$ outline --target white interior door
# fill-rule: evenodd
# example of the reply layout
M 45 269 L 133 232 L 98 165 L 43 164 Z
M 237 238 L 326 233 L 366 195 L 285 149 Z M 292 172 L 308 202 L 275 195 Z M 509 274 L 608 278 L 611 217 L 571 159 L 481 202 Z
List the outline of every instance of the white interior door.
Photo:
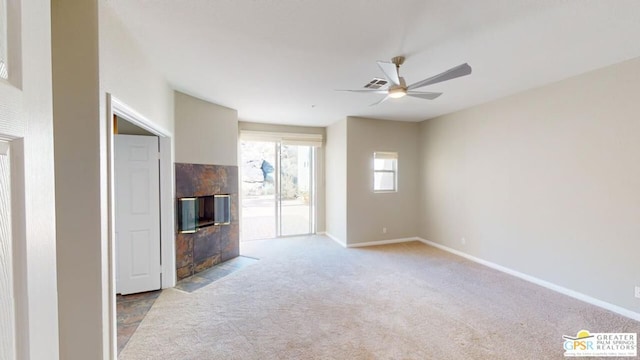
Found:
M 10 182 L 9 143 L 0 139 L 0 359 L 15 359 L 16 340 L 13 276 L 13 257 L 10 214 L 11 210 L 10 191 Z M 3 96 L 6 91 L 12 87 L 3 80 L 8 78 L 6 64 L 7 60 L 6 11 L 6 5 L 5 0 L 0 0 L 0 79 L 0 90 Z M 3 109 L 0 119 L 0 130 L 6 127 L 5 122 L 11 125 L 11 119 L 7 119 L 4 113 L 9 113 L 18 109 L 17 104 L 7 103 L 3 97 L 0 105 Z
M 122 135 L 115 135 L 114 143 L 115 201 L 116 287 L 116 293 L 128 294 L 161 289 L 160 235 L 159 151 L 158 138 L 154 136 Z
M 11 226 L 10 211 L 11 207 L 9 182 L 10 178 L 9 149 L 9 144 L 0 140 L 0 359 L 15 359 L 15 326 L 13 282 L 12 246 L 11 235 Z
M 56 267 L 54 158 L 53 137 L 51 42 L 51 3 L 44 1 L 0 0 L 0 154 L 0 244 L 0 360 L 27 359 L 58 359 L 59 347 L 58 287 Z

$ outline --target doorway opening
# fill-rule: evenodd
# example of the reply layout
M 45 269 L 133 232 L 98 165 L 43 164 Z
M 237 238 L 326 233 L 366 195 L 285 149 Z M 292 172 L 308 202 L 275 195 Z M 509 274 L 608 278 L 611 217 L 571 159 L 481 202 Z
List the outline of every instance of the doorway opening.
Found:
M 287 236 L 306 235 L 315 233 L 315 173 L 316 149 L 312 145 L 288 143 L 278 140 L 241 140 L 240 145 L 241 169 L 241 241 L 265 239 Z
M 159 180 L 158 202 L 160 222 L 159 227 L 159 259 L 160 283 L 159 288 L 169 288 L 175 286 L 176 278 L 175 259 L 174 222 L 174 191 L 172 149 L 172 140 L 169 133 L 112 96 L 107 93 L 107 136 L 108 158 L 107 166 L 109 227 L 108 236 L 109 262 L 109 306 L 110 346 L 112 354 L 118 354 L 119 330 L 131 330 L 135 327 L 122 328 L 119 323 L 119 314 L 117 308 L 116 288 L 118 252 L 116 230 L 116 214 L 117 210 L 116 191 L 116 174 L 115 167 L 116 134 L 126 132 L 138 135 L 142 138 L 149 137 L 157 140 L 156 150 L 153 155 L 146 156 L 141 147 L 136 145 L 127 153 L 135 157 L 149 157 L 154 156 L 159 162 L 158 174 Z M 147 200 L 143 197 L 136 200 L 131 206 L 135 211 L 142 209 Z M 134 272 L 143 273 L 147 266 L 142 262 L 137 262 L 134 267 Z M 134 182 L 140 182 L 145 177 L 141 174 L 133 174 Z M 144 239 L 143 232 L 136 233 L 136 239 Z M 122 119 L 119 123 L 115 122 L 116 118 Z M 134 247 L 142 243 L 135 241 Z

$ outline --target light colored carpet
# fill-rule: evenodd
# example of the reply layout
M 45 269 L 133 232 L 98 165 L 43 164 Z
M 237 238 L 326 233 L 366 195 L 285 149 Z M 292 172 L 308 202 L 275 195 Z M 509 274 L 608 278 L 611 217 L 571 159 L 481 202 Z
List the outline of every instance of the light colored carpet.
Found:
M 323 236 L 243 242 L 242 255 L 260 258 L 257 262 L 191 294 L 171 289 L 162 293 L 121 354 L 119 359 L 353 359 L 563 359 L 562 335 L 574 335 L 581 329 L 597 332 L 640 332 L 640 323 L 620 316 L 471 262 L 418 242 L 346 250 Z

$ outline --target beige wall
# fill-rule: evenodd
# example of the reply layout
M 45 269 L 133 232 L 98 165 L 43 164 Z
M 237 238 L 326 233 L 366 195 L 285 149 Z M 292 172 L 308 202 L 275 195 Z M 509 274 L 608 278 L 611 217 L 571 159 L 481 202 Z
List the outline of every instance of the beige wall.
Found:
M 326 193 L 325 197 L 326 201 L 326 233 L 333 237 L 344 244 L 347 242 L 347 160 L 346 156 L 347 152 L 347 119 L 331 124 L 326 130 L 327 134 L 325 153 L 325 185 Z
M 170 159 L 163 160 L 163 164 L 171 164 L 168 174 L 161 174 L 164 180 L 170 178 L 168 188 L 172 190 L 168 196 L 164 190 L 161 202 L 163 240 L 161 245 L 163 256 L 163 288 L 172 282 L 169 277 L 175 277 L 175 265 L 171 266 L 175 257 L 171 255 L 173 244 L 167 244 L 165 240 L 168 232 L 173 240 L 172 225 L 174 221 L 173 191 L 174 121 L 174 106 L 173 91 L 163 76 L 154 66 L 150 60 L 131 36 L 109 6 L 108 2 L 98 0 L 99 32 L 98 38 L 99 50 L 99 74 L 101 110 L 101 117 L 110 122 L 105 102 L 108 92 L 115 99 L 143 117 L 147 125 L 163 133 L 167 137 L 160 140 L 163 153 L 169 153 Z M 111 293 L 112 289 L 106 288 L 103 293 L 103 321 L 106 329 L 111 323 L 108 310 L 110 306 L 115 313 L 115 306 Z M 102 336 L 106 354 L 115 349 L 116 339 L 109 339 L 107 331 Z M 102 241 L 104 263 L 117 260 L 108 258 L 108 238 L 105 232 Z M 108 285 L 110 268 L 102 267 L 104 287 Z M 101 178 L 103 190 L 108 187 L 106 174 Z M 105 131 L 101 138 L 107 138 L 106 125 L 101 118 L 101 128 Z M 103 231 L 110 231 L 109 224 L 103 217 Z M 102 161 L 106 161 L 106 151 L 101 153 Z M 107 204 L 104 199 L 101 203 L 105 212 Z M 167 198 L 171 199 L 167 207 Z M 167 145 L 172 150 L 167 152 Z M 115 337 L 115 329 L 111 330 Z
M 99 36 L 100 54 L 100 84 L 103 92 L 110 93 L 119 100 L 154 123 L 155 127 L 172 137 L 174 130 L 174 104 L 173 91 L 162 75 L 142 51 L 106 2 L 100 0 L 99 7 L 100 32 Z
M 346 154 L 347 160 L 347 214 L 348 222 L 347 237 L 349 245 L 366 242 L 397 239 L 417 236 L 417 219 L 418 159 L 418 137 L 419 125 L 415 123 L 396 121 L 387 121 L 352 117 L 347 118 L 347 150 Z M 373 193 L 373 155 L 375 151 L 398 152 L 398 191 L 393 193 Z M 382 232 L 383 227 L 387 228 L 387 233 Z
M 104 277 L 107 266 L 106 253 L 106 213 L 103 205 L 106 201 L 104 183 L 106 147 L 105 118 L 102 114 L 99 83 L 98 22 L 98 1 L 75 1 L 59 0 L 52 3 L 52 19 L 55 170 L 58 284 L 60 351 L 60 359 L 103 359 L 108 357 L 108 325 L 105 320 L 108 309 L 105 303 L 108 283 Z
M 175 96 L 175 162 L 182 163 L 188 163 L 238 166 L 238 123 L 236 110 L 217 105 L 176 91 Z
M 115 18 L 105 2 L 91 1 L 82 2 L 82 7 L 75 1 L 58 0 L 52 3 L 54 83 L 54 111 L 57 239 L 60 333 L 60 357 L 66 359 L 105 359 L 114 357 L 110 342 L 110 306 L 108 240 L 107 182 L 107 120 L 106 94 L 110 93 L 120 101 L 145 117 L 169 136 L 173 136 L 173 94 L 164 78 L 155 70 L 134 41 Z
M 421 123 L 421 166 L 419 235 L 424 238 L 635 312 L 640 311 L 640 300 L 634 298 L 634 285 L 640 285 L 640 269 L 638 258 L 640 251 L 640 100 L 640 58 L 456 113 Z

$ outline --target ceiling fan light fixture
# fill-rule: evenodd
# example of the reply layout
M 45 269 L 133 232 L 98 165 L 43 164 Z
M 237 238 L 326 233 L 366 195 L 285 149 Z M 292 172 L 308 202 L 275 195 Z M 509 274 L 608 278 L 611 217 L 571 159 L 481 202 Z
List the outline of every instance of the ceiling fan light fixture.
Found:
M 398 88 L 390 88 L 388 92 L 388 96 L 391 98 L 399 98 L 403 97 L 407 94 L 407 90 L 406 89 L 401 87 L 396 87 Z
M 378 66 L 384 74 L 386 80 L 376 78 L 365 86 L 365 89 L 349 90 L 340 90 L 345 91 L 376 94 L 385 94 L 385 97 L 370 106 L 377 105 L 391 98 L 396 99 L 408 96 L 428 100 L 434 100 L 443 94 L 439 92 L 423 92 L 414 90 L 427 86 L 450 80 L 471 74 L 472 69 L 467 62 L 440 73 L 407 86 L 404 78 L 400 76 L 399 71 L 400 66 L 404 61 L 404 57 L 398 56 L 393 58 L 391 62 L 377 61 Z M 388 89 L 380 89 L 385 83 L 389 83 Z

